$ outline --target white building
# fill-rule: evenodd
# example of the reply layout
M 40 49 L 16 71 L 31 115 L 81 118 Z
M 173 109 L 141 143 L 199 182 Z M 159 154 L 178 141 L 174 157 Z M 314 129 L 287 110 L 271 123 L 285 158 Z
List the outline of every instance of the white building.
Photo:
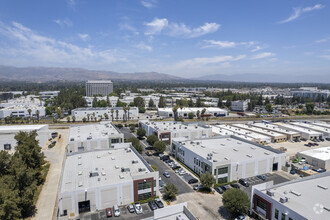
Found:
M 210 107 L 200 108 L 194 107 L 190 107 L 192 108 L 186 108 L 180 109 L 180 107 L 177 111 L 179 117 L 187 118 L 189 113 L 193 112 L 192 113 L 196 116 L 198 111 L 200 112 L 200 116 L 204 108 L 206 110 L 204 115 L 207 116 L 212 117 L 227 116 L 228 114 L 227 110 L 225 110 L 220 108 Z M 174 114 L 172 108 L 158 108 L 158 114 L 159 116 L 168 117 L 174 117 Z
M 304 128 L 294 125 L 286 123 L 275 123 L 275 125 L 284 129 L 286 129 L 299 132 L 301 133 L 301 137 L 309 140 L 316 139 L 322 137 L 322 133 L 308 129 Z
M 302 178 L 276 185 L 268 187 L 266 183 L 255 186 L 252 189 L 252 197 L 251 208 L 253 211 L 254 219 L 289 220 L 311 220 L 309 219 L 321 220 L 330 219 L 330 174 L 329 172 Z
M 111 207 L 115 205 L 125 205 L 154 197 L 158 195 L 158 187 L 159 173 L 154 171 L 142 157 L 136 151 L 129 143 L 124 143 L 115 145 L 114 149 L 100 150 L 78 153 L 67 157 L 64 164 L 58 195 L 58 207 L 60 216 L 68 215 L 73 218 L 84 212 L 93 212 Z
M 44 101 L 40 100 L 38 96 L 33 95 L 29 95 L 27 96 L 23 96 L 16 98 L 7 100 L 4 102 L 0 103 L 0 108 L 3 108 L 15 106 L 44 106 Z
M 322 133 L 322 136 L 325 137 L 330 137 L 330 127 L 329 129 L 324 127 L 319 126 L 311 124 L 311 123 L 294 122 L 291 122 L 291 124 L 301 127 L 306 128 L 310 130 L 316 131 Z
M 254 124 L 250 124 L 254 127 L 256 127 L 264 129 L 278 133 L 286 135 L 287 140 L 291 140 L 300 139 L 301 136 L 299 132 L 286 129 L 283 129 L 273 124 L 257 123 L 252 123 Z
M 39 116 L 40 118 L 45 117 L 46 113 L 45 111 L 45 107 L 41 106 L 33 105 L 14 105 L 16 106 L 12 106 L 0 109 L 0 117 L 1 119 L 12 116 L 11 115 L 11 114 L 15 117 L 22 117 L 20 118 L 30 117 L 28 110 L 31 109 L 31 117 L 37 118 L 38 112 L 39 110 Z
M 39 92 L 39 93 L 41 97 L 41 98 L 45 100 L 46 99 L 54 99 L 52 98 L 57 97 L 60 91 L 41 91 L 43 92 Z
M 71 111 L 72 116 L 75 116 L 77 121 L 82 121 L 84 117 L 88 122 L 89 117 L 90 121 L 94 120 L 94 114 L 97 120 L 98 120 L 102 118 L 105 119 L 105 115 L 103 114 L 107 114 L 109 118 L 109 120 L 112 120 L 112 115 L 114 121 L 119 120 L 123 120 L 124 117 L 125 119 L 125 112 L 122 107 L 108 107 L 102 108 L 104 107 L 100 107 L 96 108 L 78 108 Z M 139 116 L 138 108 L 136 107 L 130 107 L 130 110 L 126 112 L 127 119 L 132 120 L 137 120 Z M 113 109 L 113 114 L 112 112 Z
M 158 122 L 146 120 L 139 120 L 139 126 L 146 131 L 146 136 L 152 135 L 156 135 L 159 139 L 169 144 L 171 144 L 173 140 L 178 139 L 195 139 L 212 137 L 212 128 L 206 125 L 202 125 L 201 123 L 186 123 L 171 121 L 166 121 Z
M 300 89 L 293 91 L 291 91 L 291 95 L 305 98 L 310 98 L 314 99 L 318 97 L 318 96 L 322 96 L 325 99 L 327 99 L 328 96 L 329 98 L 330 92 L 329 90 L 320 90 L 315 87 L 301 87 Z
M 316 122 L 312 124 L 314 125 L 327 128 L 330 129 L 330 124 L 329 123 L 321 122 Z
M 99 95 L 106 96 L 113 92 L 113 85 L 112 81 L 108 80 L 90 80 L 86 82 L 86 96 L 90 96 L 92 97 L 95 95 Z
M 111 108 L 112 107 L 116 107 L 117 103 L 117 102 L 119 98 L 115 96 L 109 96 L 109 100 Z M 94 107 L 92 106 L 94 98 L 95 97 L 89 97 L 85 96 L 84 98 L 86 101 L 88 107 Z M 101 101 L 102 100 L 107 101 L 107 96 L 104 96 L 102 97 L 99 96 L 95 98 L 97 98 L 97 101 Z
M 38 136 L 36 138 L 39 142 L 39 146 L 43 147 L 44 146 L 45 146 L 48 140 L 51 136 L 51 132 L 48 128 L 48 125 L 12 125 L 10 126 L 0 126 L 0 151 L 2 150 L 15 151 L 16 145 L 17 147 L 17 142 L 14 137 L 16 137 L 14 136 L 20 132 L 20 131 L 25 132 L 37 131 Z
M 215 136 L 232 136 L 230 135 L 236 136 L 245 140 L 251 141 L 254 142 L 258 142 L 256 141 L 255 140 L 255 139 L 239 133 L 232 131 L 224 129 L 223 129 L 220 127 L 214 126 L 210 126 L 212 127 L 212 131 Z
M 238 101 L 232 101 L 231 110 L 234 111 L 244 112 L 245 111 L 249 108 L 248 107 L 249 100 L 242 101 L 240 100 Z
M 154 210 L 154 215 L 153 220 L 170 220 L 174 219 L 179 220 L 197 220 L 197 219 L 188 208 L 187 206 L 187 202 L 182 203 L 177 204 L 169 206 L 168 206 L 164 208 Z
M 124 135 L 121 133 L 119 131 L 111 122 L 107 121 L 108 122 L 101 122 L 97 124 L 75 125 L 70 127 L 69 142 L 68 140 L 67 152 L 72 153 L 86 151 L 90 151 L 98 149 L 107 149 L 112 148 L 114 144 L 118 143 L 122 143 L 124 139 Z
M 330 168 L 330 146 L 326 147 L 314 149 L 312 149 L 305 151 L 304 151 L 297 153 L 297 157 L 305 159 L 307 163 L 317 168 L 321 168 L 329 170 Z
M 264 146 L 233 136 L 224 136 L 204 139 L 181 141 L 173 141 L 172 152 L 178 160 L 179 160 L 199 175 L 206 173 L 213 173 L 217 183 L 223 183 L 228 182 L 242 178 L 246 178 L 279 170 L 286 164 L 286 154 L 270 147 Z

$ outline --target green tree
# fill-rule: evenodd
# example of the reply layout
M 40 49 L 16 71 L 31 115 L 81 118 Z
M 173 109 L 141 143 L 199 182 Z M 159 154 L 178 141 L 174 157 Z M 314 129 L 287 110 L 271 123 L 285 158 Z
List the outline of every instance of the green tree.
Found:
M 214 183 L 215 185 L 215 179 L 211 173 L 204 173 L 206 174 L 202 174 L 200 177 L 201 185 L 202 183 L 203 187 L 209 188 L 213 186 Z
M 141 138 L 146 135 L 146 131 L 144 129 L 140 128 L 138 128 L 137 131 L 137 135 Z
M 138 146 L 136 145 L 140 144 L 140 142 L 138 138 L 132 137 L 128 139 L 127 138 L 127 142 L 133 143 L 131 144 L 134 146 Z
M 158 153 L 163 153 L 166 149 L 166 143 L 162 141 L 156 141 L 153 146 L 154 150 Z
M 83 117 L 82 121 L 85 123 L 87 121 L 86 117 Z
M 165 198 L 168 200 L 173 200 L 176 196 L 178 192 L 178 191 L 177 187 L 173 184 L 172 183 L 168 183 L 164 188 Z
M 148 104 L 149 108 L 151 108 L 155 107 L 155 106 L 154 102 L 152 98 L 151 97 Z
M 228 98 L 226 101 L 226 106 L 227 108 L 231 108 L 232 103 L 230 99 Z
M 1 152 L 0 150 L 0 177 L 1 177 L 8 174 L 10 166 L 11 156 L 7 151 L 2 150 Z
M 143 98 L 141 97 L 135 97 L 133 101 L 135 106 L 139 108 L 144 107 L 145 107 L 145 102 Z
M 107 107 L 110 107 L 111 105 L 110 100 L 108 94 L 106 100 Z
M 191 98 L 188 100 L 188 107 L 194 107 L 194 104 Z
M 112 122 L 114 119 L 114 114 L 113 116 L 114 112 L 114 109 L 112 108 L 110 112 L 111 112 L 111 114 Z
M 116 112 L 116 120 L 118 121 L 119 110 L 117 108 L 115 112 Z
M 246 193 L 239 189 L 233 188 L 230 189 L 225 191 L 224 195 L 223 193 L 222 201 L 224 206 L 231 214 L 234 218 L 241 214 L 246 214 L 248 211 L 250 206 L 250 202 L 248 197 Z
M 198 109 L 196 115 L 199 120 L 200 118 L 200 111 Z
M 72 122 L 75 122 L 76 120 L 76 118 L 73 114 L 72 118 Z
M 192 112 L 188 113 L 188 117 L 189 119 L 193 119 L 194 118 L 194 114 L 195 113 Z
M 142 154 L 143 150 L 143 147 L 139 144 L 134 146 L 133 146 L 139 154 Z
M 66 118 L 68 123 L 70 123 L 70 116 L 66 116 L 68 117 Z
M 47 106 L 45 109 L 46 116 L 47 115 L 51 115 L 52 113 L 49 107 Z
M 62 114 L 61 108 L 59 107 L 56 108 L 57 117 L 60 118 L 61 118 Z
M 0 219 L 21 219 L 21 211 L 19 207 L 18 208 L 19 198 L 18 192 L 17 190 L 13 188 L 13 182 L 14 180 L 8 176 L 0 178 L 0 186 L 1 184 L 0 191 Z
M 39 122 L 40 116 L 40 111 L 38 110 L 36 110 L 37 121 Z
M 146 141 L 152 146 L 153 146 L 156 141 L 159 141 L 158 137 L 155 135 L 150 135 L 148 136 Z
M 172 109 L 174 117 L 174 120 L 177 121 L 178 117 L 178 106 L 177 105 L 172 108 Z
M 314 108 L 315 107 L 314 103 L 306 103 L 306 110 L 307 114 L 313 114 Z
M 94 96 L 92 103 L 92 107 L 98 107 L 98 101 L 96 96 Z
M 160 96 L 158 106 L 160 108 L 165 108 L 166 106 L 166 101 L 164 97 L 162 96 Z
M 135 125 L 130 125 L 130 129 L 132 133 L 133 132 L 135 131 Z
M 225 107 L 224 106 L 221 98 L 218 99 L 217 107 L 221 108 Z
M 269 103 L 267 104 L 266 104 L 265 108 L 268 113 L 269 113 L 273 112 L 273 108 L 271 104 Z
M 263 99 L 261 94 L 258 98 L 257 105 L 262 106 L 263 106 Z
M 203 107 L 203 102 L 202 104 L 201 100 L 199 96 L 196 101 L 196 107 Z
M 104 113 L 104 117 L 107 121 L 109 119 L 109 115 L 106 113 Z
M 265 103 L 265 105 L 270 104 L 270 101 L 268 97 L 266 97 L 265 101 L 264 105 Z
M 30 120 L 31 120 L 31 114 L 32 110 L 30 109 L 26 110 L 28 111 Z

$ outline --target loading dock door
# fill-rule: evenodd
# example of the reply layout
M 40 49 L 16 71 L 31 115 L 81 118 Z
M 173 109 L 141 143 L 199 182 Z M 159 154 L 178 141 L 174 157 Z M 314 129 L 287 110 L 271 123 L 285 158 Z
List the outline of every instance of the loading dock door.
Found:
M 90 202 L 88 199 L 87 201 L 79 202 L 78 203 L 79 213 L 88 212 L 90 212 Z
M 273 165 L 273 169 L 271 170 L 276 171 L 278 170 L 278 163 L 274 163 Z

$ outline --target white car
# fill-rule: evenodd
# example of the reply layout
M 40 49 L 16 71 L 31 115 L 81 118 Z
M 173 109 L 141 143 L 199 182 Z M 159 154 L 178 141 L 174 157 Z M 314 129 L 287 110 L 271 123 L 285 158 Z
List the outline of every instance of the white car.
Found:
M 114 215 L 115 217 L 119 217 L 120 215 L 120 209 L 119 211 L 118 205 L 114 205 L 113 209 Z
M 186 171 L 182 170 L 184 171 L 180 171 L 179 174 L 180 175 L 185 175 L 186 173 Z
M 142 214 L 143 213 L 142 206 L 141 207 L 140 203 L 134 203 L 135 212 L 138 214 Z

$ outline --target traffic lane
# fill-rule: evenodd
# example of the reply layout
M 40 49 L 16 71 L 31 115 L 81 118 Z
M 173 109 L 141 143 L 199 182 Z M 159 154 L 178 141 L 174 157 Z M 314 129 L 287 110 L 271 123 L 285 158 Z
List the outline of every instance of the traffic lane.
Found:
M 187 183 L 177 174 L 165 163 L 159 159 L 159 157 L 154 156 L 150 156 L 144 155 L 144 157 L 148 163 L 149 162 L 152 165 L 156 166 L 159 172 L 159 175 L 166 184 L 171 183 L 175 185 L 178 189 L 178 194 L 180 194 L 194 192 L 194 191 L 191 186 L 187 185 Z M 163 174 L 166 170 L 170 175 L 170 178 L 166 178 Z

